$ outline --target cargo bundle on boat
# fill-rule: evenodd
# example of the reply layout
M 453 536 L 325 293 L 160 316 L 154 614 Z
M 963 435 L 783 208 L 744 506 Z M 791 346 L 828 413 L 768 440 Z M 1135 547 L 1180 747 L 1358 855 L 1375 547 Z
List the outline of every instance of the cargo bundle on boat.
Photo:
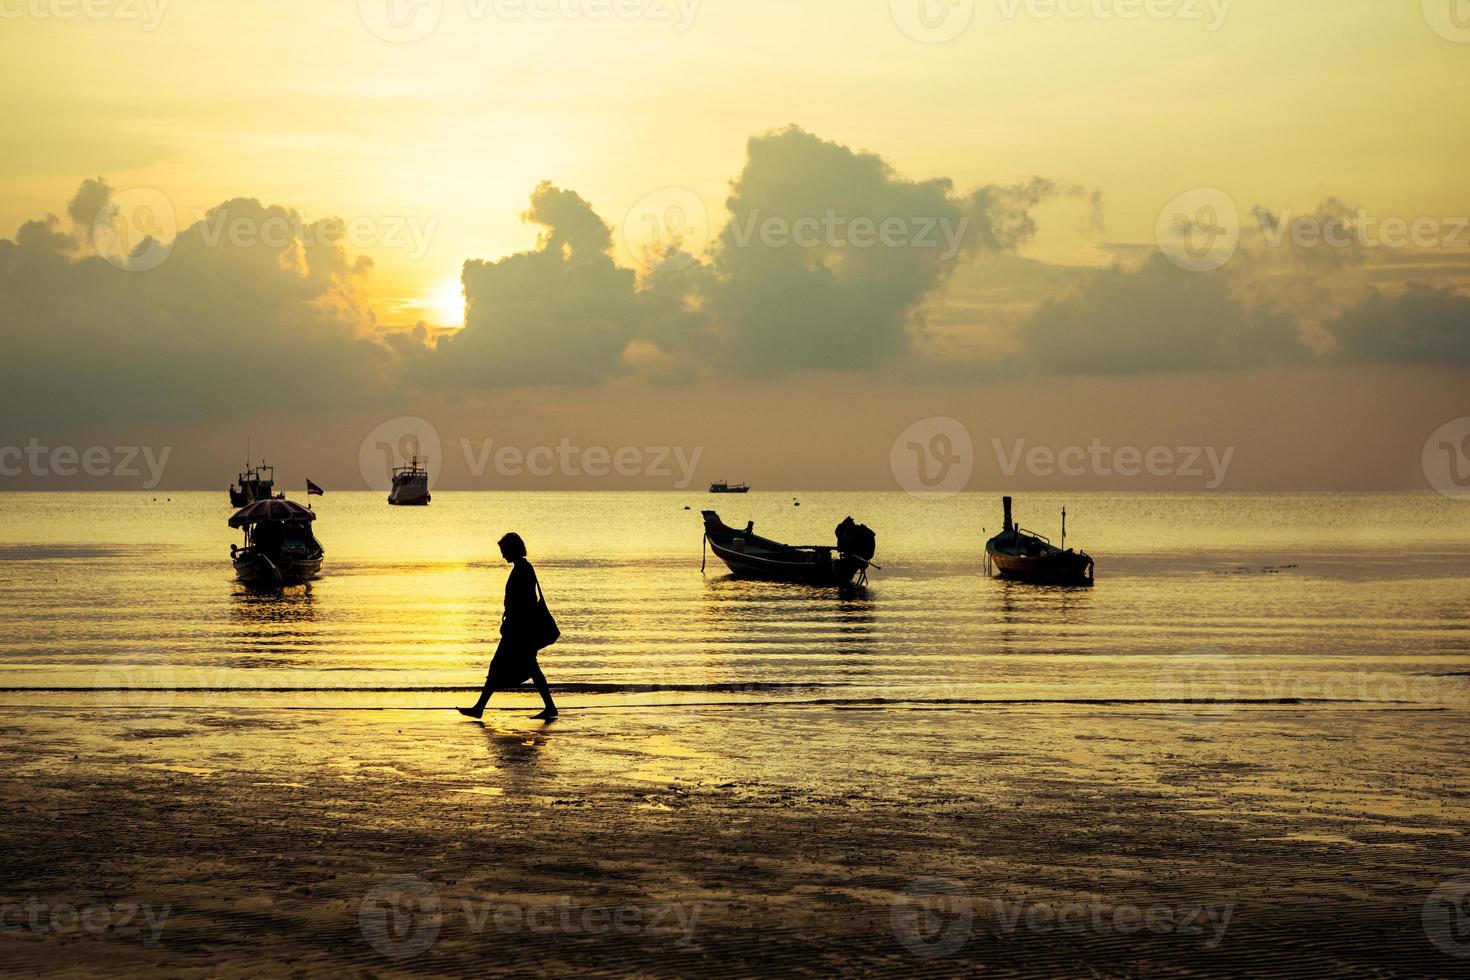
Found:
M 791 546 L 755 535 L 753 521 L 742 530 L 727 527 L 715 511 L 704 511 L 705 537 L 708 546 L 736 577 L 830 585 L 847 585 L 866 582 L 866 574 L 876 550 L 876 537 L 870 529 L 849 517 L 836 528 L 836 546 Z

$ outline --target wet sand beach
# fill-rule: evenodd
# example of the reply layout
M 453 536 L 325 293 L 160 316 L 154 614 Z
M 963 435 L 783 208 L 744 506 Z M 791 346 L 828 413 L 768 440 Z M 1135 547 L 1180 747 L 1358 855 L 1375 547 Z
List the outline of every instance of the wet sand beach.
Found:
M 229 703 L 209 695 L 164 708 L 85 704 L 2 709 L 5 878 L 0 957 L 14 973 L 212 976 L 556 973 L 755 976 L 776 969 L 800 974 L 1058 976 L 1453 976 L 1470 966 L 1470 942 L 1433 893 L 1470 869 L 1467 711 L 1395 705 L 927 705 L 717 704 L 676 706 L 655 696 L 610 706 L 569 695 L 564 718 L 548 726 L 527 720 L 535 699 L 514 695 L 480 725 L 439 709 L 368 709 L 369 695 L 347 710 Z

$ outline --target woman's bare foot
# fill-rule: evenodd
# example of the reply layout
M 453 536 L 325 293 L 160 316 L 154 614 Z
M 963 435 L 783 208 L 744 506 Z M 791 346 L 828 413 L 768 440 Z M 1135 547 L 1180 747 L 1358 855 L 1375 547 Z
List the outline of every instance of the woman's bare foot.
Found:
M 547 708 L 533 717 L 533 720 L 551 720 L 557 718 L 559 714 L 558 710 L 554 708 Z
M 479 720 L 483 718 L 484 710 L 482 707 L 473 707 L 469 708 L 458 708 L 459 713 L 472 719 Z

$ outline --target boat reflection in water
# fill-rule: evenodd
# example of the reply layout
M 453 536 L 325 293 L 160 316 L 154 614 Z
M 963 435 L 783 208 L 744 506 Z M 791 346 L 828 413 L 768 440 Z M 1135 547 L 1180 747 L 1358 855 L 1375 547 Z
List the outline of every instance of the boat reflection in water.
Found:
M 312 532 L 311 523 L 317 518 L 314 512 L 284 498 L 256 502 L 230 517 L 228 526 L 245 531 L 245 547 L 231 545 L 231 554 L 237 577 L 241 582 L 268 587 L 297 584 L 316 578 L 320 572 L 324 551 Z
M 1035 584 L 1050 585 L 1076 585 L 1089 586 L 1094 583 L 1095 561 L 1084 552 L 1080 553 L 1065 549 L 1066 511 L 1062 512 L 1062 547 L 1055 546 L 1044 536 L 1023 530 L 1012 519 L 1012 498 L 1007 496 L 1003 498 L 1004 516 L 1004 530 L 986 544 L 987 558 L 1002 577 Z

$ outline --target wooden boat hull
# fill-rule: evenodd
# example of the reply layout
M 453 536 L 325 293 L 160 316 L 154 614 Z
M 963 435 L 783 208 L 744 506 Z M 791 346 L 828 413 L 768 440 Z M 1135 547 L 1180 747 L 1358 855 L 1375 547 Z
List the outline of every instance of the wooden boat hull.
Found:
M 711 549 L 736 578 L 824 585 L 850 586 L 864 569 L 860 562 L 833 554 L 830 549 L 789 549 L 789 553 L 777 556 L 749 553 L 731 544 L 721 544 L 711 539 L 709 543 Z
M 392 491 L 387 499 L 388 503 L 393 506 L 428 506 L 431 501 L 431 496 L 427 490 L 412 488 L 405 488 Z
M 237 579 L 243 583 L 261 586 L 275 586 L 299 584 L 319 578 L 323 557 L 319 556 L 276 562 L 265 556 L 247 549 L 236 552 L 233 561 Z
M 750 523 L 743 531 L 726 526 L 715 511 L 703 511 L 705 525 L 705 541 L 735 577 L 741 578 L 832 586 L 848 586 L 865 577 L 867 565 L 864 555 L 872 555 L 871 547 L 864 553 L 860 547 L 842 546 L 839 533 L 839 547 L 815 546 L 791 546 L 756 535 Z
M 995 568 L 1001 577 L 1027 583 L 1045 585 L 1093 585 L 1094 564 L 1092 559 L 1085 554 L 1062 552 L 1037 556 L 1015 555 L 987 548 L 987 552 Z

